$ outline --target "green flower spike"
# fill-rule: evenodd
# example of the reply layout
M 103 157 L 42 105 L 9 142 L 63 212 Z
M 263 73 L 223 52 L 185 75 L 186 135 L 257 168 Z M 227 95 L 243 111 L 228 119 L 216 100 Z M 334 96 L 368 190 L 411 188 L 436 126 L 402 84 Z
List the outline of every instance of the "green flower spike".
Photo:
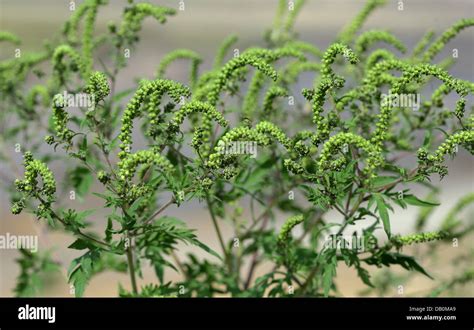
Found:
M 304 217 L 301 215 L 297 215 L 291 217 L 286 220 L 281 229 L 278 235 L 278 243 L 282 245 L 287 245 L 291 237 L 291 232 L 293 228 L 304 221 Z
M 15 179 L 15 188 L 24 195 L 19 202 L 14 203 L 11 210 L 13 214 L 19 214 L 25 206 L 26 199 L 32 196 L 41 196 L 41 197 L 45 203 L 50 203 L 54 201 L 56 189 L 56 182 L 52 173 L 45 163 L 39 160 L 34 159 L 31 152 L 25 152 L 24 157 L 24 163 L 25 171 L 23 180 Z M 42 186 L 39 186 L 38 177 L 41 177 L 42 182 Z M 44 208 L 44 204 L 40 204 L 39 208 Z
M 183 85 L 173 81 L 158 79 L 154 81 L 145 81 L 143 83 L 129 102 L 123 114 L 121 131 L 119 138 L 122 142 L 120 146 L 121 152 L 120 151 L 119 156 L 122 160 L 130 151 L 132 141 L 131 136 L 133 125 L 133 120 L 141 116 L 142 114 L 140 110 L 145 99 L 150 95 L 150 100 L 147 108 L 150 121 L 149 120 L 150 125 L 155 125 L 159 114 L 159 110 L 158 106 L 162 96 L 166 92 L 172 99 L 175 103 L 179 103 L 182 97 L 191 95 L 189 89 Z

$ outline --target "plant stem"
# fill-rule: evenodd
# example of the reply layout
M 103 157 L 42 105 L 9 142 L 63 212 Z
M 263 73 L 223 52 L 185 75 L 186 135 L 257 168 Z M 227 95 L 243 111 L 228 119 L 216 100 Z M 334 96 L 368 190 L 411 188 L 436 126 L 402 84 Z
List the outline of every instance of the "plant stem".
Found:
M 127 260 L 130 276 L 133 294 L 137 294 L 138 292 L 136 278 L 134 263 L 133 256 L 133 246 L 131 237 L 130 236 L 128 237 L 129 241 L 129 245 L 127 248 Z
M 213 224 L 219 240 L 222 249 L 226 260 L 229 266 L 229 271 L 231 266 L 229 260 L 227 251 L 219 225 L 213 209 L 212 204 L 209 198 L 209 195 L 206 191 L 206 200 Z

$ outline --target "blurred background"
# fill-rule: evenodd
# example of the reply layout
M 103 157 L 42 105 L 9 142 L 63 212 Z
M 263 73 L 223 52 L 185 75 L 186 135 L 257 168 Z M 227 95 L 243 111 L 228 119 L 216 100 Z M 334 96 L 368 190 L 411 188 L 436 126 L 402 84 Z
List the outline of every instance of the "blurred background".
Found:
M 162 25 L 150 18 L 145 21 L 138 47 L 132 51 L 128 67 L 118 75 L 118 89 L 136 86 L 134 79 L 138 77 L 151 77 L 155 72 L 161 58 L 167 53 L 177 48 L 188 48 L 201 54 L 205 59 L 200 70 L 209 69 L 213 62 L 215 52 L 223 39 L 230 34 L 238 34 L 239 40 L 236 47 L 242 50 L 250 46 L 262 45 L 264 32 L 271 26 L 277 4 L 277 0 L 184 0 L 185 9 Z M 474 16 L 474 0 L 404 0 L 404 10 L 398 10 L 398 1 L 392 1 L 371 15 L 362 29 L 380 28 L 391 31 L 411 49 L 430 28 L 439 34 L 459 19 Z M 69 1 L 45 0 L 0 0 L 0 30 L 7 30 L 19 36 L 22 40 L 21 51 L 37 51 L 46 40 L 59 35 L 62 25 L 69 16 Z M 45 287 L 41 294 L 47 296 L 70 296 L 66 278 L 66 270 L 71 260 L 81 253 L 65 248 L 74 241 L 70 236 L 59 233 L 51 233 L 40 223 L 26 213 L 13 217 L 9 211 L 10 204 L 3 185 L 0 190 L 0 235 L 7 233 L 19 235 L 38 235 L 40 250 L 52 248 L 54 259 L 60 261 L 64 275 L 47 279 Z M 312 43 L 324 50 L 335 37 L 344 25 L 351 21 L 365 3 L 359 0 L 309 0 L 298 17 L 295 28 L 302 40 Z M 474 191 L 474 158 L 462 150 L 456 160 L 448 161 L 450 174 L 442 182 L 441 205 L 435 213 L 429 227 L 435 229 L 436 225 L 461 196 Z M 194 202 L 179 207 L 171 206 L 166 212 L 186 221 L 189 227 L 197 230 L 198 238 L 216 250 L 220 248 L 204 205 Z M 459 57 L 457 62 L 450 70 L 450 74 L 465 80 L 474 80 L 474 29 L 467 29 L 449 43 L 444 52 L 437 57 L 438 61 L 449 55 L 454 47 L 458 49 Z M 129 289 L 128 275 L 105 272 L 94 278 L 86 290 L 85 296 L 116 296 L 119 283 Z M 20 255 L 15 250 L 0 250 L 0 296 L 11 296 L 19 270 L 14 260 Z M 444 278 L 455 272 L 449 262 L 462 250 L 474 248 L 472 241 L 463 241 L 458 249 L 445 245 L 439 252 L 439 264 L 434 268 L 420 262 L 436 278 Z M 128 1 L 113 0 L 105 7 L 100 7 L 96 29 L 98 33 L 105 32 L 108 21 L 119 22 L 123 8 Z M 338 284 L 341 292 L 349 296 L 357 296 L 364 287 L 354 272 L 341 265 L 338 269 Z M 403 234 L 412 233 L 416 209 L 410 208 L 402 214 L 398 210 L 392 218 L 392 231 Z M 177 62 L 168 69 L 168 76 L 180 81 L 186 81 L 189 68 L 188 63 Z M 416 295 L 424 289 L 432 286 L 433 282 L 417 276 L 406 288 L 406 293 Z M 100 202 L 96 197 L 91 199 L 70 201 L 74 208 L 80 209 L 101 208 Z M 0 55 L 1 60 L 13 57 L 14 46 L 1 46 Z M 145 268 L 140 285 L 154 281 L 154 270 Z M 178 9 L 179 1 L 149 1 Z M 12 145 L 10 150 L 15 163 L 21 170 L 21 155 L 15 154 Z M 307 88 L 312 82 L 311 77 L 302 76 L 299 83 Z M 99 229 L 103 221 L 99 212 L 93 215 L 92 222 L 96 222 Z M 458 295 L 474 296 L 474 289 L 472 285 Z M 53 164 L 54 173 L 64 172 L 64 164 Z M 170 270 L 166 275 L 168 280 L 178 279 L 180 275 Z M 183 246 L 177 254 L 184 255 L 193 248 Z M 100 58 L 106 58 L 109 54 L 99 50 L 95 55 Z M 8 168 L 4 164 L 0 164 L 0 170 Z M 231 238 L 231 232 L 227 230 L 226 236 Z M 393 295 L 398 294 L 394 288 Z

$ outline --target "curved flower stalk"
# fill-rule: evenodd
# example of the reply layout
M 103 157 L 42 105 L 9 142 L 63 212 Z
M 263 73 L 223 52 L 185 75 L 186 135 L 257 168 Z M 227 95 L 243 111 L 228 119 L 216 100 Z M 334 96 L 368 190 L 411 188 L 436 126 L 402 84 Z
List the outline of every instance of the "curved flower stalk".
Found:
M 324 54 L 322 51 L 310 43 L 298 40 L 294 40 L 286 43 L 283 48 L 287 48 L 286 47 L 294 49 L 310 54 L 316 58 L 322 58 Z
M 288 149 L 292 149 L 292 140 L 286 136 L 282 130 L 272 123 L 265 121 L 260 122 L 252 129 L 246 126 L 242 126 L 234 128 L 227 132 L 218 142 L 212 153 L 209 156 L 207 166 L 214 169 L 221 167 L 226 157 L 225 150 L 226 146 L 231 142 L 240 141 L 254 142 L 259 146 L 267 146 L 274 140 L 278 142 Z
M 55 49 L 52 57 L 52 61 L 53 71 L 55 75 L 58 82 L 62 84 L 64 80 L 63 72 L 67 71 L 64 62 L 64 57 L 69 56 L 73 65 L 73 71 L 78 71 L 83 79 L 87 78 L 86 66 L 81 56 L 75 49 L 68 45 L 64 44 L 59 46 Z
M 216 110 L 213 106 L 207 103 L 198 101 L 192 101 L 184 105 L 179 110 L 175 112 L 174 116 L 171 120 L 169 126 L 174 130 L 184 122 L 185 117 L 186 117 L 193 113 L 203 113 L 217 122 L 224 127 L 228 126 L 228 121 L 224 118 L 222 114 Z
M 175 9 L 164 7 L 158 6 L 148 3 L 137 3 L 126 9 L 122 23 L 118 31 L 118 35 L 125 37 L 132 37 L 141 30 L 143 20 L 149 16 L 154 17 L 158 22 L 162 24 L 166 22 L 167 16 L 175 15 L 176 13 Z
M 257 145 L 264 146 L 269 145 L 271 141 L 268 136 L 246 126 L 241 126 L 232 129 L 225 134 L 221 137 L 213 151 L 209 156 L 206 165 L 210 168 L 216 169 L 220 167 L 226 155 L 224 154 L 225 148 L 227 144 L 236 141 L 251 141 L 257 143 Z
M 285 57 L 293 57 L 297 58 L 301 61 L 306 61 L 306 57 L 302 51 L 294 47 L 284 46 L 284 47 L 273 49 L 268 49 L 255 47 L 247 49 L 242 55 L 252 55 L 257 56 L 266 61 L 270 63 L 278 60 Z
M 336 106 L 337 110 L 341 111 L 351 102 L 357 100 L 370 100 L 379 88 L 381 86 L 385 84 L 392 86 L 398 78 L 396 78 L 385 72 L 393 70 L 404 71 L 409 67 L 409 64 L 395 58 L 392 54 L 385 50 L 379 50 L 370 55 L 368 61 L 377 61 L 381 58 L 388 57 L 391 59 L 381 61 L 370 67 L 366 66 L 367 69 L 361 85 L 349 91 L 336 101 Z
M 279 244 L 283 246 L 286 246 L 289 242 L 291 238 L 291 232 L 296 226 L 304 221 L 304 219 L 303 215 L 297 215 L 291 217 L 286 220 L 281 229 L 278 235 L 277 239 Z
M 276 81 L 278 77 L 276 70 L 266 61 L 279 56 L 283 56 L 287 52 L 279 52 L 274 54 L 272 51 L 267 51 L 253 50 L 244 53 L 239 56 L 234 58 L 225 64 L 216 75 L 208 87 L 196 91 L 194 99 L 201 100 L 202 91 L 205 91 L 206 98 L 208 103 L 213 106 L 216 106 L 221 93 L 228 81 L 234 77 L 235 72 L 249 65 L 254 67 L 265 75 Z M 200 140 L 201 153 L 205 158 L 209 151 L 212 128 L 211 119 L 204 115 L 198 132 Z M 265 59 L 261 59 L 263 55 Z
M 271 137 L 275 140 L 279 142 L 281 144 L 287 149 L 291 149 L 292 146 L 291 139 L 287 137 L 285 133 L 278 127 L 274 124 L 266 121 L 261 121 L 255 126 L 255 130 L 256 132 L 264 134 Z
M 335 88 L 337 89 L 343 86 L 344 81 L 339 78 L 333 78 L 335 79 L 327 78 L 323 78 L 317 87 L 315 91 L 309 90 L 303 90 L 303 94 L 305 98 L 312 102 L 313 122 L 319 130 L 324 118 L 322 115 L 324 108 L 323 108 L 326 98 L 326 97 L 331 89 Z M 328 134 L 329 132 L 323 134 Z
M 317 145 L 326 139 L 330 133 L 330 119 L 323 116 L 325 100 L 331 89 L 339 89 L 343 87 L 345 80 L 334 73 L 331 66 L 338 54 L 343 54 L 346 59 L 352 64 L 356 64 L 358 62 L 358 58 L 350 48 L 342 44 L 337 43 L 329 46 L 323 57 L 321 68 L 321 76 L 320 81 L 314 91 L 308 90 L 303 90 L 303 95 L 312 103 L 313 121 L 317 129 L 317 133 L 312 142 Z
M 83 28 L 83 32 L 81 40 L 83 65 L 84 65 L 84 76 L 86 79 L 92 70 L 93 64 L 94 33 L 95 23 L 99 6 L 107 4 L 107 0 L 87 0 L 79 6 L 73 13 L 65 25 L 63 31 L 69 43 L 74 45 L 78 43 L 78 38 L 79 24 L 84 17 Z
M 318 171 L 322 172 L 330 167 L 329 163 L 330 157 L 342 149 L 344 145 L 353 145 L 365 151 L 368 155 L 366 166 L 363 171 L 369 179 L 375 176 L 374 170 L 382 165 L 384 161 L 378 149 L 369 141 L 358 135 L 351 133 L 338 133 L 330 138 L 327 142 L 324 143 L 318 162 Z
M 260 71 L 256 71 L 250 83 L 245 97 L 243 102 L 242 109 L 242 116 L 241 114 L 242 119 L 250 120 L 252 114 L 258 107 L 259 103 L 259 99 L 260 93 L 265 83 L 266 79 L 266 75 Z
M 30 70 L 34 66 L 48 59 L 51 55 L 46 52 L 40 53 L 24 53 L 21 58 L 17 58 L 4 61 L 0 61 L 0 72 L 3 76 L 5 80 L 4 83 L 11 82 L 12 84 L 20 80 L 24 79 L 26 75 Z
M 396 59 L 391 60 L 386 60 L 379 62 L 373 67 L 369 70 L 367 72 L 363 80 L 363 87 L 370 89 L 375 90 L 382 85 L 384 80 L 383 73 L 388 71 L 395 70 L 404 72 L 406 70 L 410 67 L 410 64 L 404 61 Z
M 216 105 L 220 94 L 225 85 L 228 80 L 232 78 L 233 74 L 236 70 L 246 66 L 250 65 L 262 72 L 267 76 L 274 80 L 276 80 L 278 76 L 274 68 L 259 56 L 251 53 L 243 54 L 231 60 L 225 65 L 224 65 L 215 79 L 209 92 L 208 97 L 208 102 L 212 105 Z
M 273 107 L 273 103 L 276 98 L 279 97 L 286 97 L 289 95 L 288 91 L 284 88 L 280 87 L 276 85 L 272 85 L 268 90 L 266 94 L 265 95 L 263 103 L 263 111 L 264 115 L 268 115 L 271 111 Z
M 380 30 L 369 30 L 369 31 L 362 33 L 356 40 L 354 45 L 354 49 L 356 53 L 360 55 L 369 49 L 373 45 L 379 42 L 383 42 L 393 46 L 402 53 L 406 53 L 406 48 L 400 40 L 395 36 L 388 31 Z
M 193 99 L 198 100 L 204 100 L 208 92 L 212 87 L 211 83 L 219 73 L 221 68 L 224 64 L 224 59 L 229 50 L 232 45 L 238 41 L 237 35 L 231 35 L 226 38 L 221 44 L 217 52 L 217 53 L 212 70 L 205 73 L 200 76 L 196 84 L 195 90 L 196 90 L 193 94 Z
M 452 85 L 449 85 L 445 83 L 443 83 L 434 91 L 431 97 L 431 102 L 434 106 L 441 107 L 444 105 L 443 101 L 444 97 L 453 91 Z M 474 94 L 474 83 L 473 83 L 469 81 L 461 80 L 457 80 L 462 84 L 464 84 L 466 89 L 469 93 Z
M 469 27 L 474 26 L 474 17 L 469 19 L 462 19 L 456 23 L 451 27 L 444 32 L 426 51 L 423 55 L 423 62 L 431 62 L 438 53 L 442 51 L 442 50 L 448 42 L 459 34 L 463 30 Z
M 168 159 L 161 155 L 155 150 L 142 150 L 132 154 L 129 154 L 125 157 L 118 163 L 119 171 L 118 175 L 120 179 L 124 181 L 128 181 L 132 179 L 135 174 L 137 169 L 139 165 L 148 164 L 153 164 L 166 174 L 170 175 L 174 169 L 173 165 L 169 161 Z
M 283 26 L 284 30 L 288 33 L 290 33 L 293 28 L 294 25 L 297 17 L 299 13 L 304 5 L 306 1 L 307 0 L 296 0 L 296 2 L 294 2 L 294 6 L 292 10 L 288 10 L 288 14 L 285 21 Z
M 147 108 L 150 119 L 150 125 L 155 125 L 159 112 L 158 106 L 162 96 L 166 92 L 172 99 L 175 103 L 179 102 L 182 96 L 186 97 L 190 95 L 189 89 L 183 85 L 173 81 L 158 79 L 153 81 L 147 81 L 143 83 L 129 102 L 122 117 L 122 124 L 121 131 L 119 138 L 122 142 L 120 145 L 121 152 L 119 152 L 119 156 L 121 159 L 125 158 L 127 154 L 129 154 L 132 141 L 131 136 L 133 125 L 133 120 L 141 116 L 142 114 L 140 110 L 145 99 L 149 96 L 153 96 Z
M 11 210 L 13 214 L 20 214 L 25 207 L 26 200 L 30 197 L 35 197 L 40 199 L 40 204 L 37 210 L 39 214 L 46 209 L 45 208 L 55 200 L 56 182 L 52 173 L 45 163 L 39 160 L 33 158 L 32 152 L 25 152 L 24 157 L 24 161 L 25 171 L 23 180 L 15 179 L 15 185 L 17 190 L 23 194 L 21 200 L 13 204 Z M 38 175 L 42 181 L 42 186 L 39 186 Z
M 197 53 L 193 51 L 186 49 L 177 49 L 167 54 L 161 61 L 159 66 L 157 70 L 157 78 L 164 78 L 167 67 L 173 62 L 180 59 L 187 59 L 191 60 L 190 84 L 193 90 L 196 85 L 198 72 L 198 67 L 202 60 L 201 56 Z
M 43 85 L 36 85 L 31 88 L 29 92 L 26 96 L 25 101 L 27 107 L 33 110 L 36 104 L 37 104 L 37 99 L 39 95 L 41 97 L 42 105 L 46 107 L 50 104 L 50 97 L 48 89 Z
M 413 49 L 412 53 L 411 58 L 415 60 L 416 59 L 421 55 L 428 45 L 429 44 L 431 43 L 434 38 L 435 34 L 433 30 L 431 30 L 425 33 L 425 34 L 415 46 Z
M 99 5 L 106 2 L 102 0 L 91 0 L 88 6 L 88 10 L 85 18 L 85 22 L 82 40 L 82 56 L 84 61 L 84 65 L 85 77 L 88 77 L 92 70 L 93 64 L 93 52 L 94 44 L 93 40 L 94 34 L 94 27 L 98 9 Z
M 278 6 L 277 13 L 274 20 L 272 30 L 267 32 L 266 35 L 267 40 L 273 45 L 280 45 L 293 38 L 294 34 L 292 31 L 297 17 L 306 1 L 307 0 L 298 0 L 290 2 L 284 0 L 280 0 Z
M 18 45 L 21 43 L 21 40 L 14 34 L 10 32 L 6 31 L 0 31 L 0 42 L 8 42 Z
M 322 60 L 321 73 L 323 77 L 335 77 L 335 74 L 332 69 L 331 66 L 336 59 L 337 55 L 341 55 L 351 64 L 356 64 L 359 60 L 355 53 L 347 46 L 341 43 L 335 43 L 329 46 L 325 52 Z
M 433 76 L 444 82 L 461 96 L 465 96 L 467 92 L 466 88 L 462 82 L 452 77 L 445 71 L 433 65 L 425 64 L 419 64 L 421 65 L 407 66 L 401 78 L 397 80 L 391 89 L 389 95 L 394 98 L 398 93 L 403 93 L 406 86 L 414 82 L 417 82 L 425 76 Z M 382 147 L 382 143 L 387 139 L 392 113 L 391 100 L 388 96 L 381 105 L 381 110 L 378 116 L 379 120 L 376 124 L 376 128 L 370 141 L 380 148 Z
M 365 68 L 366 73 L 368 71 L 375 66 L 378 62 L 385 61 L 395 60 L 397 59 L 395 55 L 389 51 L 385 49 L 377 49 L 368 56 L 366 61 Z
M 427 155 L 426 160 L 430 163 L 443 163 L 445 155 L 455 153 L 457 146 L 462 145 L 470 145 L 474 144 L 474 131 L 470 131 L 462 131 L 449 136 L 437 149 L 432 155 Z
M 360 29 L 367 19 L 370 14 L 376 9 L 386 3 L 386 0 L 371 0 L 367 1 L 364 7 L 355 18 L 352 22 L 345 26 L 341 33 L 339 35 L 337 39 L 346 44 L 350 43 L 354 38 L 356 34 Z
M 401 78 L 397 82 L 392 88 L 397 92 L 402 92 L 404 87 L 410 84 L 411 82 L 420 80 L 425 76 L 431 76 L 435 77 L 443 82 L 455 91 L 458 95 L 463 96 L 467 95 L 468 91 L 468 87 L 463 83 L 463 81 L 452 77 L 444 70 L 435 65 L 427 64 L 420 64 L 413 66 L 408 66 Z
M 460 198 L 456 203 L 449 211 L 441 223 L 442 230 L 446 231 L 450 231 L 461 223 L 457 215 L 465 209 L 465 208 L 474 203 L 474 193 L 470 193 Z
M 440 232 L 435 232 L 421 233 L 404 236 L 395 236 L 391 238 L 390 242 L 394 244 L 396 248 L 400 248 L 403 246 L 422 243 L 433 241 L 442 240 L 449 236 L 447 232 L 443 231 L 438 231 Z
M 242 107 L 242 118 L 248 119 L 252 118 L 252 113 L 258 108 L 259 102 L 258 103 L 259 96 L 267 77 L 262 71 L 257 71 L 251 81 Z M 248 50 L 243 54 L 257 54 L 263 58 L 269 63 L 270 63 L 286 56 L 297 57 L 301 61 L 305 61 L 306 59 L 301 51 L 290 47 L 285 46 L 285 47 L 269 51 L 270 50 L 254 48 Z
M 280 76 L 278 82 L 289 85 L 295 83 L 297 80 L 299 75 L 304 72 L 319 72 L 321 68 L 321 64 L 314 62 L 306 62 L 296 61 L 291 63 L 284 68 L 283 72 Z
M 282 28 L 283 24 L 283 20 L 285 12 L 287 9 L 287 5 L 288 5 L 286 0 L 279 0 L 276 13 L 273 22 L 273 30 L 276 31 L 277 31 Z
M 334 88 L 338 89 L 343 87 L 344 81 L 342 78 L 338 77 L 330 78 L 325 76 L 320 82 L 316 89 L 317 90 L 303 90 L 303 94 L 306 99 L 311 102 L 312 106 L 313 118 L 312 120 L 316 127 L 317 132 L 313 139 L 313 143 L 317 145 L 323 141 L 329 136 L 330 132 L 330 126 L 329 121 L 321 114 L 325 111 L 323 107 L 325 103 L 326 97 L 329 93 L 330 90 Z
M 63 28 L 63 32 L 65 35 L 69 43 L 74 44 L 78 43 L 78 37 L 79 25 L 82 19 L 88 11 L 90 7 L 96 0 L 87 0 L 75 9 L 69 19 L 65 24 Z
M 231 35 L 227 37 L 226 37 L 221 44 L 218 50 L 214 61 L 213 70 L 216 70 L 220 68 L 224 63 L 225 56 L 226 56 L 233 44 L 234 45 L 238 40 L 238 39 L 237 35 Z

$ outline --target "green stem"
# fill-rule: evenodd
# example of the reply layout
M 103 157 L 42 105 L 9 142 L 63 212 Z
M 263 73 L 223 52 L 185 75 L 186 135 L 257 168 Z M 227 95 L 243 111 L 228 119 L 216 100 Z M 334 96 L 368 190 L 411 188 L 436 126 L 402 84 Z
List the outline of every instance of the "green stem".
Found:
M 231 270 L 231 265 L 228 256 L 228 254 L 219 225 L 210 200 L 209 195 L 206 191 L 206 200 L 213 224 L 218 237 L 219 242 L 223 251 L 224 255 L 229 267 L 229 270 Z
M 130 237 L 128 237 L 129 241 L 129 245 L 127 249 L 127 260 L 130 277 L 132 288 L 133 293 L 136 294 L 138 293 L 136 277 L 135 270 L 133 255 L 133 250 L 132 241 Z

